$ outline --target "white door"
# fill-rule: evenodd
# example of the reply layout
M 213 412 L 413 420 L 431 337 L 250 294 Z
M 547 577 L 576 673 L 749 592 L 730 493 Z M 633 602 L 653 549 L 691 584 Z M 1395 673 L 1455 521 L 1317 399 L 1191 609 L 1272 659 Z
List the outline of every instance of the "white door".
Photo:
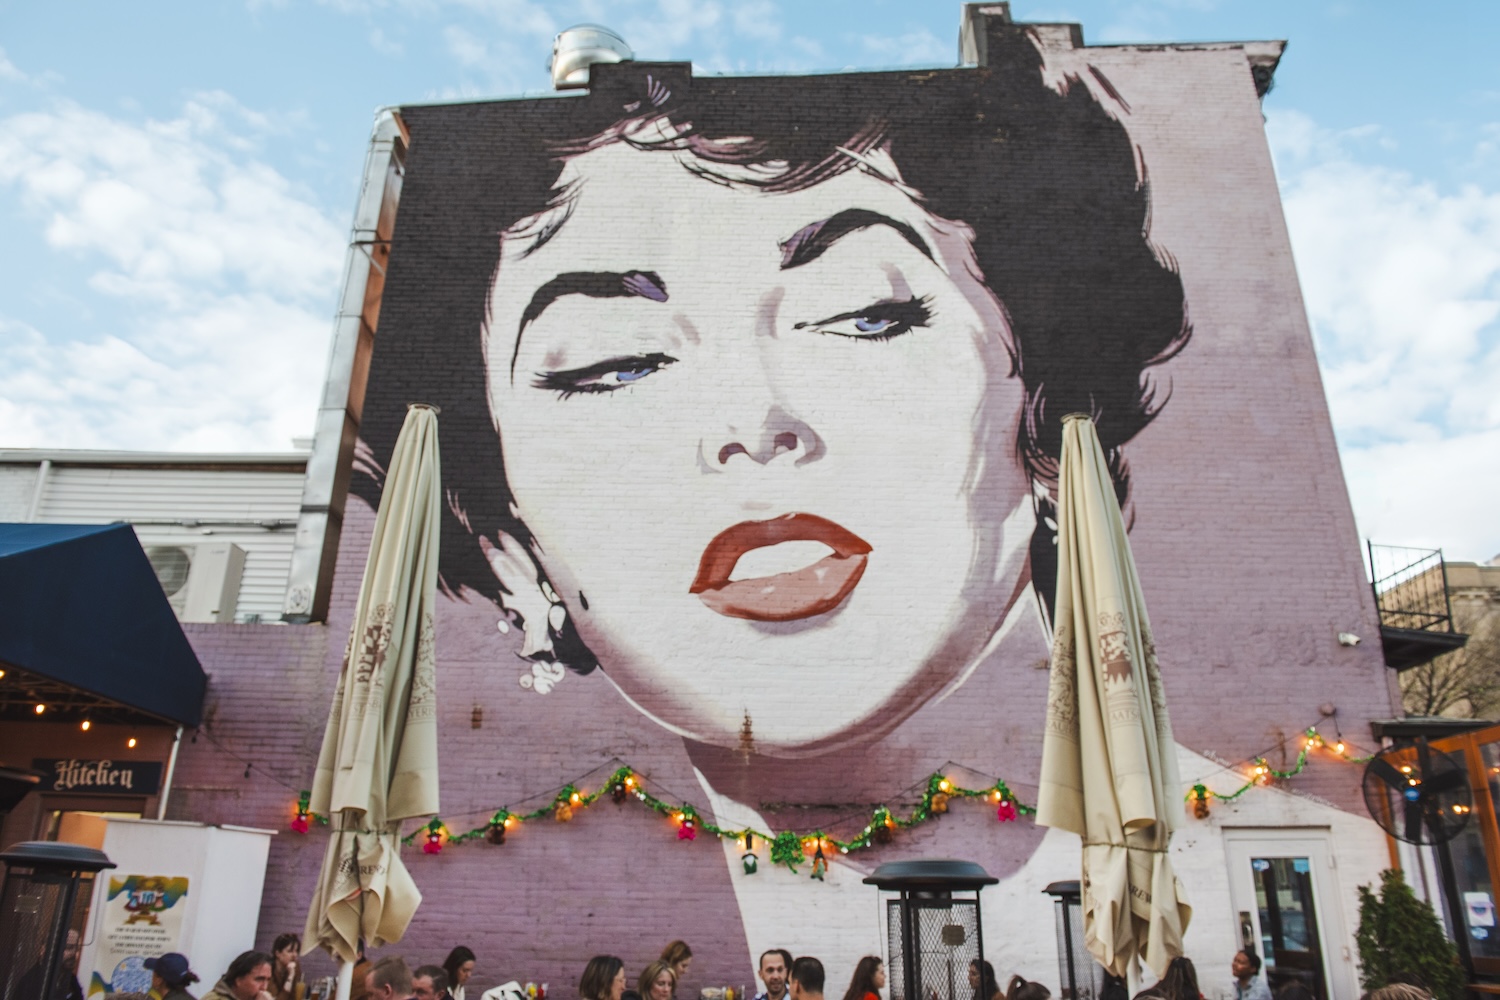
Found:
M 1263 961 L 1262 971 L 1274 993 L 1281 984 L 1298 978 L 1308 986 L 1318 1000 L 1355 1000 L 1358 996 L 1352 938 L 1343 924 L 1337 868 L 1326 828 L 1225 829 L 1226 853 L 1230 871 L 1231 896 L 1242 941 L 1253 945 Z

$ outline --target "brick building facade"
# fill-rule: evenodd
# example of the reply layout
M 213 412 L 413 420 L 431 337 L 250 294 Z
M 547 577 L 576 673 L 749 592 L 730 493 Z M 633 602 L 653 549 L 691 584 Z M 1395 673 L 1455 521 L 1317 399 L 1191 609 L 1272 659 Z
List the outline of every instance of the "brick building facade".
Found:
M 1356 741 L 1395 706 L 1263 129 L 1260 104 L 1281 49 L 1273 43 L 1085 47 L 1077 25 L 1015 25 L 1002 3 L 965 8 L 965 65 L 955 69 L 762 78 L 696 77 L 685 63 L 598 66 L 588 95 L 400 107 L 401 183 L 376 185 L 399 203 L 381 287 L 361 290 L 362 347 L 334 357 L 364 451 L 335 423 L 316 445 L 354 471 L 339 530 L 324 624 L 186 626 L 211 680 L 202 738 L 183 745 L 170 817 L 281 827 L 312 770 L 365 556 L 380 470 L 408 401 L 440 404 L 444 471 L 456 513 L 444 526 L 446 602 L 437 626 L 443 817 L 455 834 L 545 804 L 570 781 L 589 791 L 625 763 L 662 799 L 689 803 L 718 825 L 855 836 L 878 804 L 904 814 L 937 771 L 970 788 L 1003 780 L 1026 802 L 1034 796 L 1045 700 L 1048 457 L 1063 413 L 1092 408 L 1116 457 L 1169 698 L 1185 782 L 1232 792 L 1255 755 L 1288 766 L 1308 725 L 1333 723 Z M 772 864 L 762 843 L 758 873 L 745 874 L 739 843 L 680 839 L 667 818 L 606 799 L 564 822 L 530 821 L 496 847 L 480 840 L 407 862 L 426 900 L 399 952 L 431 962 L 462 942 L 480 955 L 475 986 L 532 979 L 568 993 L 589 954 L 620 953 L 633 975 L 672 938 L 686 938 L 698 956 L 683 988 L 752 985 L 754 954 L 773 945 L 822 956 L 839 990 L 859 955 L 881 951 L 881 917 L 863 875 L 881 861 L 934 855 L 973 858 L 1003 880 L 985 895 L 987 952 L 999 971 L 1057 983 L 1048 882 L 1077 876 L 1077 840 L 969 801 L 881 846 L 832 859 L 825 881 Z M 1228 996 L 1228 963 L 1256 906 L 1248 862 L 1286 848 L 1314 864 L 1327 996 L 1353 1000 L 1354 889 L 1390 863 L 1385 840 L 1362 810 L 1358 769 L 1323 753 L 1298 777 L 1184 820 L 1173 850 L 1195 914 L 1186 940 L 1211 996 Z M 715 611 L 686 587 L 698 565 L 674 561 L 735 521 L 794 511 L 838 520 L 872 545 L 867 571 L 826 610 Z M 300 928 L 324 843 L 319 830 L 274 838 L 260 936 Z M 1341 647 L 1339 631 L 1372 640 Z

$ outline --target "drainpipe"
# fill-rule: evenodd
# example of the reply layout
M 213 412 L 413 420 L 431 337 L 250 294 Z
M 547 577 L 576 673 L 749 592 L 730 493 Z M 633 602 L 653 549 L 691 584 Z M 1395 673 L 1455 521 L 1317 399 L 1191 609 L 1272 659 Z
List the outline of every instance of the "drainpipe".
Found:
M 44 458 L 39 464 L 36 482 L 26 519 L 28 523 L 35 523 L 39 513 L 47 482 L 52 466 L 52 461 Z
M 157 821 L 164 820 L 173 780 L 183 729 L 183 725 L 178 725 L 176 731 L 168 762 L 162 790 L 158 798 Z

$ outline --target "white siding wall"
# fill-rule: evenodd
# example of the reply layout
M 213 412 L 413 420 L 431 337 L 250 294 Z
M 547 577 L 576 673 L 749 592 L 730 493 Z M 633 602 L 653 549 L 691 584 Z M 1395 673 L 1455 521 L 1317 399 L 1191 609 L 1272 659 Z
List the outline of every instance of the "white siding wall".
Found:
M 34 491 L 39 465 L 8 465 L 0 464 L 0 523 L 16 523 L 26 521 Z
M 37 520 L 52 523 L 91 523 L 132 522 L 142 545 L 190 545 L 209 542 L 232 542 L 246 551 L 246 560 L 236 613 L 237 622 L 256 615 L 272 620 L 280 615 L 289 568 L 303 481 L 301 470 L 281 471 L 145 468 L 53 465 L 48 478 Z M 272 530 L 252 525 L 152 525 L 137 521 L 189 520 L 286 521 L 288 525 Z

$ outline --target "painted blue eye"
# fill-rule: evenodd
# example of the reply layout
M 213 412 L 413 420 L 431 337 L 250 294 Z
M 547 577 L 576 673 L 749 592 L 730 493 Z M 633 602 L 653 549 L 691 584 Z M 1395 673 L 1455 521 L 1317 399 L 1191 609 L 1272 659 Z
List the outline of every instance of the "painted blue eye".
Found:
M 648 368 L 636 368 L 638 369 L 623 370 L 616 372 L 616 381 L 621 382 L 632 382 L 652 373 L 656 369 Z
M 855 318 L 854 325 L 859 332 L 868 334 L 884 332 L 895 325 L 895 321 L 889 318 L 872 319 L 864 316 Z

